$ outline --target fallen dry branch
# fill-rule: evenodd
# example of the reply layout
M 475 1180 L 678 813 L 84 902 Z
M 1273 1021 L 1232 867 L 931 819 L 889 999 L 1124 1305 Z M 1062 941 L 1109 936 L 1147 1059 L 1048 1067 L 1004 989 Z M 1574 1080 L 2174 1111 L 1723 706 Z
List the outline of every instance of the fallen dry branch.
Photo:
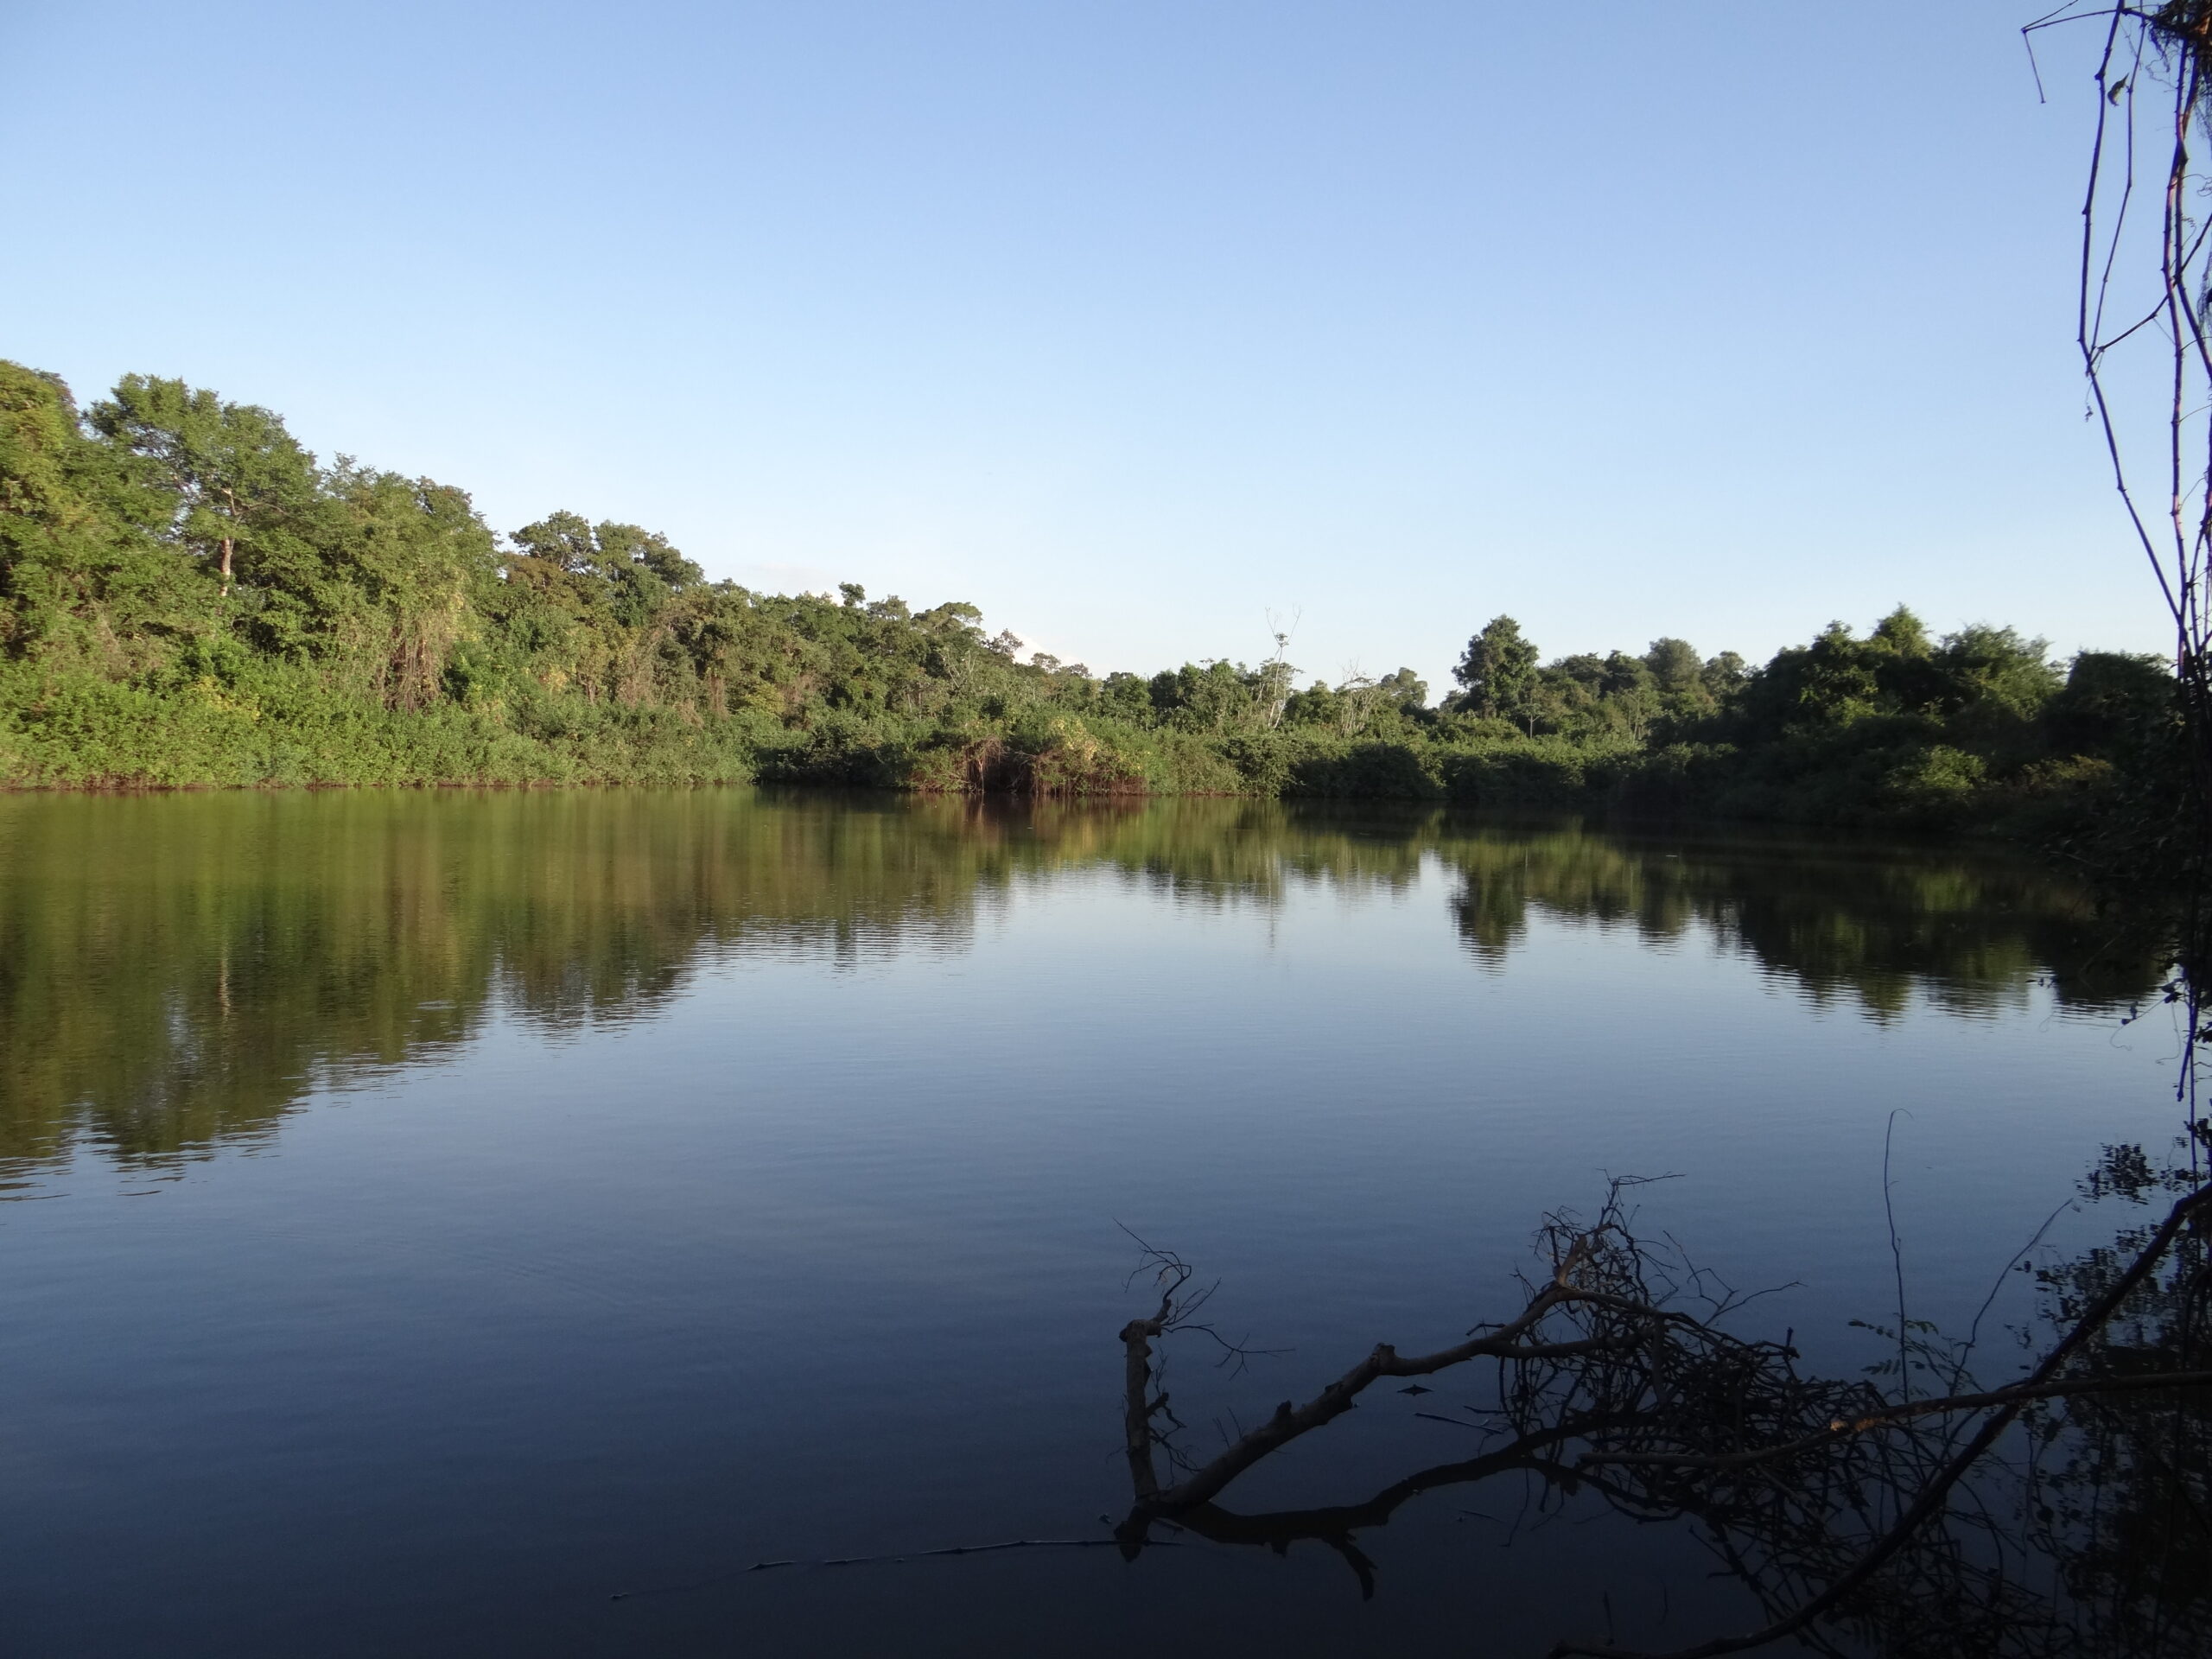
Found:
M 1564 1641 L 1551 1650 L 1554 1659 L 1709 1659 L 1762 1647 L 1803 1631 L 1855 1594 L 1943 1510 L 1954 1489 L 1974 1471 L 2032 1400 L 2077 1391 L 2061 1383 L 2058 1375 L 2081 1351 L 2099 1338 L 2112 1319 L 2164 1262 L 2176 1242 L 2212 1210 L 2212 1186 L 2197 1188 L 2178 1199 L 2126 1269 L 2118 1274 L 2018 1386 L 1996 1392 L 1997 1402 L 1975 1433 L 1922 1487 L 1896 1522 L 1822 1591 L 1758 1630 L 1662 1653 Z M 2145 1386 L 2178 1387 L 2177 1377 L 2198 1373 L 2170 1373 Z M 1891 1417 L 1894 1425 L 1907 1420 L 1900 1411 Z
M 1618 1183 L 1594 1224 L 1548 1217 L 1541 1236 L 1549 1261 L 1517 1313 L 1438 1351 L 1407 1356 L 1384 1343 L 1303 1404 L 1289 1401 L 1204 1463 L 1184 1458 L 1154 1349 L 1187 1325 L 1189 1266 L 1168 1252 L 1147 1251 L 1162 1290 L 1155 1311 L 1123 1326 L 1125 1438 L 1135 1502 L 1115 1535 L 1133 1559 L 1162 1523 L 1214 1541 L 1287 1549 L 1293 1541 L 1315 1541 L 1342 1558 L 1370 1596 L 1376 1570 L 1357 1541 L 1421 1494 L 1513 1476 L 1533 1477 L 1560 1497 L 1586 1491 L 1635 1519 L 1693 1519 L 1725 1567 L 1752 1589 L 1766 1617 L 1757 1629 L 1679 1649 L 1663 1659 L 1713 1659 L 1796 1636 L 1827 1649 L 1820 1628 L 1841 1622 L 1891 1633 L 1908 1617 L 1963 1650 L 2038 1656 L 2069 1652 L 2063 1619 L 2005 1567 L 2010 1540 L 1986 1504 L 1953 1501 L 2027 1409 L 2040 1402 L 2144 1399 L 2212 1387 L 2189 1341 L 2163 1366 L 2136 1349 L 2120 1372 L 2099 1371 L 2106 1329 L 2185 1241 L 2200 1255 L 2212 1189 L 2192 1188 L 2102 1274 L 2034 1369 L 2017 1383 L 1917 1400 L 1889 1396 L 1872 1382 L 1802 1376 L 1791 1345 L 1734 1337 L 1719 1322 L 1745 1301 L 1630 1231 Z M 1497 1440 L 1477 1455 L 1408 1475 L 1356 1503 L 1243 1515 L 1217 1501 L 1236 1479 L 1275 1452 L 1349 1412 L 1379 1380 L 1428 1376 L 1482 1358 L 1496 1361 L 1495 1402 L 1462 1425 Z M 1612 1643 L 1561 1643 L 1553 1653 L 1599 1659 L 1658 1659 Z M 2202 1296 L 2204 1273 L 2190 1268 L 2188 1295 Z M 1963 1351 L 1940 1368 L 1964 1382 Z M 1917 1637 L 1898 1651 L 1948 1651 Z M 1157 1458 L 1165 1454 L 1177 1474 L 1163 1480 Z
M 1578 1470 L 1610 1465 L 1715 1469 L 1742 1468 L 1817 1451 L 1843 1436 L 1867 1433 L 1923 1416 L 1958 1414 L 2049 1399 L 2212 1386 L 2212 1370 L 2159 1372 L 2012 1387 L 1974 1394 L 1956 1395 L 1896 1405 L 1847 1421 L 1838 1419 L 1817 1433 L 1788 1444 L 1720 1454 L 1671 1454 L 1661 1452 L 1589 1452 L 1577 1460 Z
M 1247 1470 L 1280 1449 L 1353 1409 L 1362 1394 L 1378 1380 L 1427 1376 L 1484 1358 L 1518 1366 L 1562 1365 L 1629 1356 L 1664 1332 L 1678 1341 L 1715 1338 L 1711 1319 L 1737 1305 L 1731 1297 L 1712 1302 L 1704 1318 L 1665 1305 L 1647 1283 L 1651 1259 L 1625 1225 L 1622 1195 L 1635 1182 L 1616 1181 L 1597 1222 L 1586 1229 L 1563 1215 L 1548 1218 L 1543 1236 L 1551 1247 L 1552 1271 L 1513 1319 L 1478 1327 L 1459 1343 L 1424 1355 L 1402 1355 L 1389 1344 L 1378 1344 L 1365 1357 L 1302 1406 L 1284 1400 L 1268 1420 L 1173 1484 L 1162 1485 L 1154 1461 L 1155 1448 L 1172 1443 L 1156 1424 L 1171 1414 L 1167 1395 L 1154 1391 L 1154 1343 L 1188 1324 L 1192 1308 L 1179 1299 L 1192 1276 L 1190 1266 L 1171 1254 L 1146 1249 L 1163 1291 L 1154 1314 L 1123 1326 L 1125 1447 L 1137 1502 L 1123 1528 L 1134 1554 L 1151 1522 L 1179 1519 L 1211 1501 Z M 1545 1334 L 1555 1321 L 1567 1325 L 1567 1334 Z M 1670 1281 L 1662 1296 L 1680 1289 Z

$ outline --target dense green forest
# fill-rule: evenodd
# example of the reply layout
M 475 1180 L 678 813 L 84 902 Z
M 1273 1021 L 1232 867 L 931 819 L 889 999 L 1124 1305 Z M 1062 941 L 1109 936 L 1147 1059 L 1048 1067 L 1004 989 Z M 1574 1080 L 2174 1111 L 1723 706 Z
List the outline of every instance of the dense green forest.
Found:
M 1935 639 L 1902 607 L 1861 636 L 1840 623 L 1759 666 L 1665 638 L 1641 651 L 1544 659 L 1510 617 L 1494 618 L 1473 637 L 1440 699 L 1412 671 L 1302 688 L 1288 663 L 1215 660 L 1153 674 L 1103 673 L 1033 653 L 957 601 L 919 610 L 848 583 L 838 595 L 771 595 L 713 581 L 659 534 L 560 511 L 500 537 L 457 489 L 307 452 L 273 413 L 174 381 L 132 375 L 86 410 L 55 377 L 0 363 L 0 784 L 19 787 L 797 781 L 957 791 L 1360 796 L 1929 826 L 1980 823 L 2062 833 L 2154 791 L 2173 737 L 2171 676 L 2156 659 L 2094 652 L 2054 664 L 2042 643 L 1992 626 Z

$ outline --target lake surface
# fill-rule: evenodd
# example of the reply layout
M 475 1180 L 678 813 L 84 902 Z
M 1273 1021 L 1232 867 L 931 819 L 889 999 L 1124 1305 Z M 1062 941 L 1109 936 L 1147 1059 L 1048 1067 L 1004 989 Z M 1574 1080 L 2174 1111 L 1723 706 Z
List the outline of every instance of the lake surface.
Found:
M 1911 1314 L 1961 1325 L 2107 1142 L 2171 1141 L 2176 1031 L 2165 1014 L 2121 1023 L 2158 977 L 2074 892 L 2033 867 L 1987 855 L 1764 836 L 1666 836 L 1210 800 L 1076 807 L 730 791 L 277 794 L 0 799 L 0 1650 L 35 1656 L 1345 1652 L 1389 1641 L 1534 1656 L 1562 1634 L 1681 1643 L 1758 1620 L 1690 1533 L 1578 1508 L 1523 1515 L 1524 1488 L 1432 1493 L 1361 1541 L 1378 1568 L 1371 1602 L 1325 1548 L 1069 1549 L 912 1559 L 948 1545 L 1103 1536 L 1130 1501 L 1120 1451 L 1121 1324 L 1148 1306 L 1132 1231 L 1198 1264 L 1223 1330 L 1281 1352 L 1234 1375 L 1193 1347 L 1170 1362 L 1198 1443 L 1315 1390 L 1383 1338 L 1413 1351 L 1510 1312 L 1543 1212 L 1598 1205 L 1610 1173 L 1681 1177 L 1640 1191 L 1642 1217 L 1738 1286 L 1783 1286 L 1738 1324 L 1795 1338 L 1812 1368 L 1868 1364 L 1897 1296 L 1884 1204 L 1885 1135 Z M 1386 1390 L 1233 1487 L 1237 1508 L 1354 1502 L 1421 1465 L 1472 1454 L 1447 1376 L 1425 1402 Z M 2109 1217 L 2062 1215 L 2050 1251 L 2110 1236 Z M 1992 1320 L 2030 1318 L 2024 1292 L 2005 1292 Z

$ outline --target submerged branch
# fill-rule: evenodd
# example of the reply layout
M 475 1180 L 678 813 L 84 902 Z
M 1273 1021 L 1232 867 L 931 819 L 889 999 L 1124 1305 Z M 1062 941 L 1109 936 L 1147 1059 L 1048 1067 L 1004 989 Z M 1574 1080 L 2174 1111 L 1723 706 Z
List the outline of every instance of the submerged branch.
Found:
M 1628 1230 L 1617 1182 L 1594 1226 L 1553 1216 L 1543 1228 L 1551 1266 L 1516 1315 L 1428 1354 L 1402 1355 L 1385 1342 L 1302 1405 L 1285 1400 L 1269 1418 L 1170 1484 L 1159 1480 L 1154 1459 L 1178 1429 L 1154 1384 L 1152 1344 L 1177 1329 L 1187 1266 L 1167 1276 L 1158 1312 L 1125 1325 L 1125 1412 L 1134 1503 L 1115 1535 L 1127 1557 L 1141 1554 L 1159 1522 L 1214 1541 L 1274 1548 L 1311 1539 L 1340 1556 L 1370 1596 L 1376 1570 L 1356 1539 L 1427 1491 L 1522 1473 L 1564 1497 L 1586 1490 L 1632 1519 L 1695 1518 L 1730 1571 L 1751 1583 L 1770 1618 L 1760 1628 L 1675 1650 L 1662 1659 L 1712 1659 L 1801 1635 L 1827 1621 L 1889 1617 L 1873 1611 L 1900 1585 L 1951 1605 L 1945 1618 L 2024 1619 L 2019 1585 L 1961 1548 L 1959 1533 L 1996 1525 L 1987 1512 L 1953 1499 L 2028 1408 L 2040 1401 L 2111 1399 L 2212 1388 L 2191 1338 L 2173 1363 L 2111 1375 L 2084 1372 L 2078 1363 L 2185 1238 L 2200 1248 L 2212 1188 L 2194 1187 L 2096 1285 L 2032 1370 L 2012 1385 L 1917 1399 L 1886 1395 L 1872 1382 L 1800 1376 L 1792 1346 L 1732 1336 L 1717 1323 L 1748 1299 L 1704 1290 L 1709 1281 L 1672 1252 L 1656 1255 Z M 1236 1480 L 1276 1452 L 1346 1414 L 1382 1378 L 1427 1376 L 1484 1357 L 1497 1360 L 1496 1405 L 1465 1426 L 1505 1437 L 1495 1448 L 1403 1478 L 1357 1503 L 1244 1515 L 1214 1501 Z M 1662 1659 L 1611 1643 L 1560 1643 L 1553 1654 L 1601 1659 Z M 1965 1357 L 1955 1353 L 1942 1369 L 1962 1381 Z M 1702 1312 L 1678 1306 L 1688 1291 L 1706 1297 Z M 2059 1652 L 2047 1644 L 1992 1650 Z M 1955 1423 L 1977 1419 L 1963 1441 Z

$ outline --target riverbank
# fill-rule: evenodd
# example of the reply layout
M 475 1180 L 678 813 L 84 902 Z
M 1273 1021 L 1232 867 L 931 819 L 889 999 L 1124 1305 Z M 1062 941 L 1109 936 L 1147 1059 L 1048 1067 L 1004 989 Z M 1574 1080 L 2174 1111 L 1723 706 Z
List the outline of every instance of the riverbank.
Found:
M 2048 756 L 2001 772 L 1972 753 L 1934 742 L 1924 727 L 1863 722 L 1754 748 L 1719 741 L 1641 745 L 1458 730 L 1444 721 L 1385 740 L 1298 727 L 1208 734 L 1046 710 L 1028 719 L 868 720 L 844 715 L 788 724 L 760 715 L 562 699 L 487 708 L 448 698 L 412 710 L 385 708 L 334 690 L 310 668 L 257 663 L 233 675 L 151 685 L 11 664 L 0 669 L 0 787 L 73 790 L 368 786 L 691 785 L 757 782 L 1039 796 L 1198 795 L 1426 801 L 1479 806 L 2039 836 L 2113 810 L 2141 781 L 2108 757 Z
M 1255 666 L 1220 658 L 1150 673 L 1103 672 L 1034 652 L 957 601 L 922 609 L 842 583 L 836 594 L 767 594 L 713 581 L 660 534 L 562 511 L 499 536 L 461 490 L 308 453 L 273 413 L 174 381 L 130 376 L 86 411 L 55 378 L 0 362 L 0 789 L 81 789 L 786 783 L 1039 796 L 1209 795 L 1432 801 L 1478 806 L 2063 836 L 2165 813 L 2177 713 L 2171 672 L 2152 659 L 2089 651 L 2060 664 L 2044 642 L 1980 624 L 1936 638 L 1902 606 L 1862 636 L 1839 622 L 1758 665 L 1662 637 L 1640 651 L 1542 658 L 1509 616 L 1473 632 L 1440 699 L 1412 670 L 1307 683 L 1281 652 Z

